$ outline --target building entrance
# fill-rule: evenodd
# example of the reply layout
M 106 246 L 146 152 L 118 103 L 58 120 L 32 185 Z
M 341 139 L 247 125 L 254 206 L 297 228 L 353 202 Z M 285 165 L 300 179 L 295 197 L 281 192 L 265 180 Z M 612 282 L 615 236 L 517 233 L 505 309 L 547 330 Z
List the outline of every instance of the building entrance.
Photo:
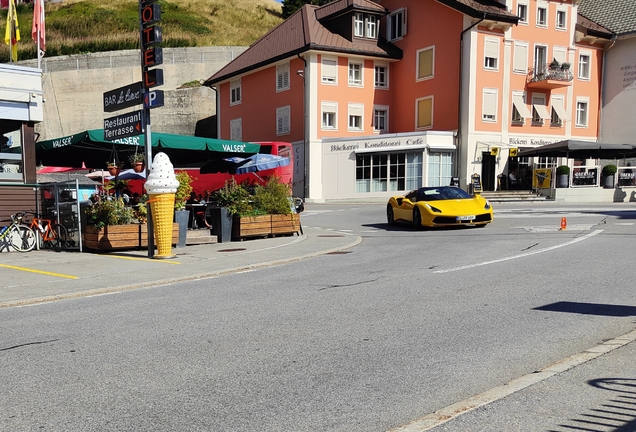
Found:
M 496 156 L 492 155 L 489 151 L 485 152 L 482 152 L 482 166 L 481 173 L 482 189 L 485 191 L 494 191 L 496 186 L 496 177 L 495 173 L 496 167 Z

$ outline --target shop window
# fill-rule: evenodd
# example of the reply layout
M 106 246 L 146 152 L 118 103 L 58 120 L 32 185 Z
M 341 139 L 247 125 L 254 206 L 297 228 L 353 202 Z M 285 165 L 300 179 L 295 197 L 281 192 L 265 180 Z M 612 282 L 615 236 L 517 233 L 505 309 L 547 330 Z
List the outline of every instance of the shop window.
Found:
M 240 104 L 242 100 L 241 87 L 241 80 L 239 79 L 230 82 L 230 105 L 233 105 Z
M 401 152 L 397 153 L 390 153 L 356 154 L 356 193 L 414 190 L 422 185 L 422 152 Z
M 438 186 L 449 185 L 452 177 L 452 172 L 453 164 L 452 153 L 439 153 L 435 152 L 428 155 L 428 165 L 427 186 Z
M 417 81 L 432 78 L 434 75 L 434 47 L 429 47 L 417 51 Z
M 20 130 L 17 130 L 0 136 L 0 181 L 11 180 L 23 181 L 23 175 L 22 148 Z
M 416 128 L 419 129 L 431 128 L 433 125 L 433 96 L 416 100 Z

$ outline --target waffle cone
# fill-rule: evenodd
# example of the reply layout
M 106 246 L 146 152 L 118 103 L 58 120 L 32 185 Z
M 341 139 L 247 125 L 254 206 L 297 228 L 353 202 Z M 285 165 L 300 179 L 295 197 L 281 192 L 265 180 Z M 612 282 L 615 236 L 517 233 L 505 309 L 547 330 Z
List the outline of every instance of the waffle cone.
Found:
M 158 253 L 154 256 L 158 258 L 165 257 L 171 257 L 173 220 L 174 216 L 174 209 L 175 193 L 164 193 L 162 194 L 149 194 L 149 199 L 153 224 L 155 241 Z

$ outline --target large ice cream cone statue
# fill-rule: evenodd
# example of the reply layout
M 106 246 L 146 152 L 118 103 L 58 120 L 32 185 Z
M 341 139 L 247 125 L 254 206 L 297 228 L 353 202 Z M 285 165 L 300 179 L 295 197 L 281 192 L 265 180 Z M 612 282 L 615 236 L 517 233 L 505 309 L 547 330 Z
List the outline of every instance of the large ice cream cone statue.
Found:
M 179 184 L 178 180 L 176 179 L 173 166 L 168 157 L 165 153 L 159 153 L 155 155 L 146 183 L 144 187 L 148 193 L 154 231 L 155 242 L 157 249 L 157 254 L 153 256 L 156 258 L 167 258 L 175 256 L 171 252 L 172 244 L 172 230 L 174 214 L 174 209 L 175 193 Z

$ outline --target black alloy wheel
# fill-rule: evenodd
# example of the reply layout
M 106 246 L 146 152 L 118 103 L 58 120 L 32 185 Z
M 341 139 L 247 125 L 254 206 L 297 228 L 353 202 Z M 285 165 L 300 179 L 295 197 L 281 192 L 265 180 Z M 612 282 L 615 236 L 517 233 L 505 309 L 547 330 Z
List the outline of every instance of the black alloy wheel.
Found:
M 391 226 L 395 225 L 394 214 L 393 209 L 391 204 L 388 204 L 387 207 L 387 221 L 389 226 Z

